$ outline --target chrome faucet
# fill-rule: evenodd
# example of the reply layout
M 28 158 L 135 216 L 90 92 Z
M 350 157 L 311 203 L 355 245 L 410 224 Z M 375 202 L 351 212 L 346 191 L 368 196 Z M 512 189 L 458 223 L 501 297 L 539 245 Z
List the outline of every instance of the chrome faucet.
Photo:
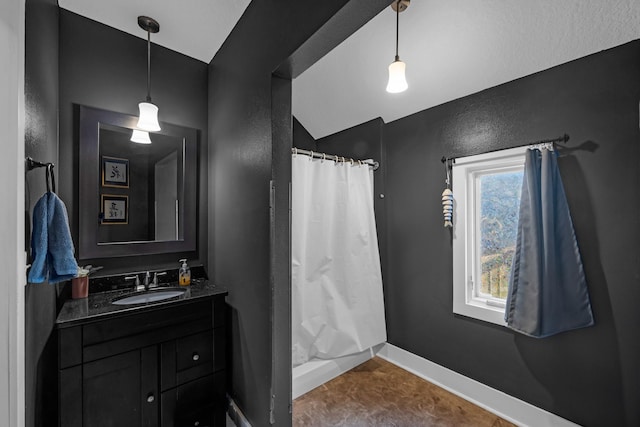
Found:
M 145 274 L 143 285 L 144 285 L 144 290 L 149 290 L 149 289 L 151 282 L 151 278 L 150 273 L 148 270 Z
M 138 273 L 132 276 L 128 276 L 123 279 L 128 280 L 135 280 L 134 291 L 147 291 L 150 289 L 158 286 L 158 276 L 166 275 L 168 272 L 155 272 L 153 275 L 153 279 L 151 279 L 151 272 L 147 270 L 144 274 L 144 278 L 142 284 Z
M 167 274 L 166 270 L 165 272 L 159 272 L 161 273 L 155 272 L 154 275 L 153 280 L 150 286 L 151 287 L 157 287 L 158 285 L 158 276 L 166 275 Z
M 141 284 L 139 276 L 136 274 L 133 276 L 128 276 L 123 279 L 128 280 L 135 280 L 134 289 L 135 292 L 145 290 L 145 285 L 143 285 Z

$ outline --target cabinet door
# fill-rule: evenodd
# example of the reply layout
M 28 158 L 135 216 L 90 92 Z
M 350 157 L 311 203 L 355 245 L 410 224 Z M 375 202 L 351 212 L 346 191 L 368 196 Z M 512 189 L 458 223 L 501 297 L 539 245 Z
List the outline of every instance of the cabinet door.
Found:
M 83 426 L 100 427 L 122 426 L 141 427 L 150 427 L 158 425 L 158 410 L 157 346 L 153 346 L 83 364 L 82 394 L 82 412 Z
M 210 375 L 163 392 L 162 396 L 161 427 L 222 427 L 226 426 L 225 415 L 225 407 L 224 376 L 222 372 Z

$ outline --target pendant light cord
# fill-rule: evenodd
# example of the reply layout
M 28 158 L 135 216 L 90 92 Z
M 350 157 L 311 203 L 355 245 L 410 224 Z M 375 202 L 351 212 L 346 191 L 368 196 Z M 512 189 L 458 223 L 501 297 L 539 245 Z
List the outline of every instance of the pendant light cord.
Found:
M 150 89 L 150 30 L 147 30 L 148 35 L 147 46 L 147 98 L 147 102 L 151 102 Z
M 399 17 L 401 2 L 401 0 L 397 0 L 396 9 L 396 50 L 395 61 L 399 61 L 398 49 L 399 31 Z

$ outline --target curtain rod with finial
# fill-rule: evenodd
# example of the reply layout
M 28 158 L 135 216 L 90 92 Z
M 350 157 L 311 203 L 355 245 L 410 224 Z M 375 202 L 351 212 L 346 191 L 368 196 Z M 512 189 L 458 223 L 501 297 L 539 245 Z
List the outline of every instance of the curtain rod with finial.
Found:
M 539 146 L 544 144 L 565 143 L 571 138 L 566 132 L 563 136 L 555 138 L 536 141 L 518 145 L 511 147 L 507 148 L 514 148 L 528 146 Z M 455 161 L 455 157 L 448 157 L 444 156 L 441 158 L 441 162 L 444 163 L 449 160 Z M 501 149 L 499 150 L 492 150 L 487 152 L 493 152 L 503 150 Z
M 341 162 L 345 163 L 350 162 L 355 164 L 356 163 L 367 165 L 372 167 L 374 171 L 378 169 L 380 165 L 379 162 L 372 160 L 357 160 L 347 157 L 306 150 L 293 147 L 292 150 L 292 154 L 297 154 L 306 155 L 315 158 L 329 160 L 337 162 Z

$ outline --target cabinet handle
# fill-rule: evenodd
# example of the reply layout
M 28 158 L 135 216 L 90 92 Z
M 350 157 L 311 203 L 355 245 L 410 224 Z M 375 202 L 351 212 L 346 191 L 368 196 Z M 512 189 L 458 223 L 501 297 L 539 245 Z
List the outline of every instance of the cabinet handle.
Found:
M 198 361 L 200 357 L 198 354 L 199 353 L 194 353 L 192 357 L 192 358 L 194 361 Z
M 147 398 L 147 402 L 149 403 L 153 403 L 155 399 L 154 395 L 152 394 L 150 394 Z

